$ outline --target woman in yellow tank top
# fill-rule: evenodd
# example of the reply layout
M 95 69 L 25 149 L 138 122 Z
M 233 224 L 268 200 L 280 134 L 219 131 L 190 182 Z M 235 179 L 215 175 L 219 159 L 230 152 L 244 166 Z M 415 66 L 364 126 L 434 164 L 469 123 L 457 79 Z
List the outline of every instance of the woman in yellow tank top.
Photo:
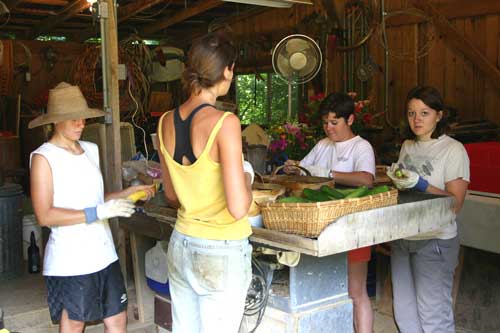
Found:
M 245 298 L 251 278 L 251 246 L 247 240 L 252 231 L 246 216 L 252 200 L 251 183 L 253 172 L 242 159 L 241 129 L 239 120 L 234 114 L 221 112 L 213 106 L 217 98 L 226 94 L 231 84 L 237 51 L 230 40 L 223 34 L 209 34 L 194 42 L 188 56 L 188 62 L 183 78 L 184 86 L 190 94 L 189 99 L 173 111 L 166 113 L 160 120 L 158 128 L 165 193 L 167 200 L 178 208 L 177 222 L 169 243 L 168 256 L 169 283 L 173 306 L 173 332 L 191 333 L 214 332 L 237 333 L 243 314 Z

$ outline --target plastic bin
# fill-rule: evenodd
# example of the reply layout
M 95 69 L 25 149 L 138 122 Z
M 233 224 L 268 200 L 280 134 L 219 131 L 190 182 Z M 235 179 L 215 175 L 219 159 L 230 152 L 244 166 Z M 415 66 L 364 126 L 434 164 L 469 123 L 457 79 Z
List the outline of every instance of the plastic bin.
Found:
M 470 170 L 471 182 L 469 188 L 471 190 L 500 194 L 500 142 L 482 142 L 478 143 L 472 143 L 464 145 L 470 160 Z
M 23 191 L 21 185 L 7 183 L 0 187 L 0 281 L 14 278 L 21 275 L 24 265 L 22 258 L 22 205 Z

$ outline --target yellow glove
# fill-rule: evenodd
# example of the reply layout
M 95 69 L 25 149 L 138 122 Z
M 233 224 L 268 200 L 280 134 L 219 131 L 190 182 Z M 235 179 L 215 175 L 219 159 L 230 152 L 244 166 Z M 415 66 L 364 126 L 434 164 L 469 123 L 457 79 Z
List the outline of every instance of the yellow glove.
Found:
M 127 199 L 128 199 L 135 203 L 136 202 L 140 200 L 144 200 L 147 199 L 148 195 L 146 191 L 144 190 L 140 190 L 138 191 L 137 191 L 128 196 Z M 154 184 L 150 187 L 153 188 L 155 192 L 158 191 L 159 185 L 160 184 Z
M 147 194 L 146 191 L 142 190 L 135 192 L 127 197 L 127 199 L 128 199 L 135 203 L 136 202 L 140 200 L 143 200 L 147 198 Z

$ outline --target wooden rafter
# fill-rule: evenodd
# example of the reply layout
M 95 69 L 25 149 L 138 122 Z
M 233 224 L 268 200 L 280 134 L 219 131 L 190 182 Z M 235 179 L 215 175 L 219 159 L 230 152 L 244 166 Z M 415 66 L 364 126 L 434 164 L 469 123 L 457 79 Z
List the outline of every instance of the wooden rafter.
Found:
M 49 17 L 45 19 L 36 27 L 29 33 L 28 38 L 29 39 L 37 38 L 36 37 L 49 31 L 61 23 L 67 20 L 83 10 L 89 7 L 89 3 L 85 0 L 74 0 L 65 7 L 54 17 Z
M 12 11 L 15 13 L 30 15 L 37 16 L 48 16 L 46 15 L 54 16 L 58 14 L 55 11 L 51 10 L 32 9 L 28 8 L 16 8 Z
M 117 13 L 118 19 L 118 23 L 122 22 L 129 19 L 134 16 L 143 11 L 151 7 L 165 1 L 163 0 L 137 0 L 132 3 L 126 6 L 118 7 Z
M 167 18 L 146 26 L 140 32 L 141 35 L 148 35 L 160 30 L 164 29 L 175 24 L 202 13 L 218 6 L 219 6 L 225 3 L 219 0 L 198 0 L 194 5 L 180 11 L 174 15 Z
M 473 17 L 487 15 L 494 15 L 500 13 L 500 1 L 496 0 L 476 0 L 472 1 L 468 0 L 458 0 L 451 3 L 436 4 L 436 8 L 440 11 L 442 15 L 449 19 L 453 19 L 469 17 Z M 401 15 L 391 17 L 387 19 L 387 26 L 396 26 L 421 23 L 425 21 L 425 19 L 417 16 Z
M 437 30 L 446 43 L 463 54 L 470 61 L 494 84 L 496 88 L 500 90 L 500 71 L 496 65 L 491 63 L 481 51 L 467 38 L 461 34 L 440 11 L 428 0 L 411 0 L 415 7 L 425 12 L 432 20 Z
M 65 0 L 24 0 L 23 3 L 39 4 L 43 5 L 60 6 L 64 6 L 68 5 L 69 1 Z
M 117 20 L 118 23 L 131 19 L 132 17 L 145 10 L 159 3 L 164 2 L 164 0 L 137 0 L 127 5 L 120 7 L 118 7 L 117 12 L 118 19 Z M 80 34 L 78 39 L 81 41 L 84 41 L 91 37 L 95 34 L 93 28 L 89 28 L 84 31 Z
M 11 12 L 15 7 L 16 9 L 16 6 L 22 2 L 24 1 L 20 0 L 6 0 L 4 2 L 7 7 Z

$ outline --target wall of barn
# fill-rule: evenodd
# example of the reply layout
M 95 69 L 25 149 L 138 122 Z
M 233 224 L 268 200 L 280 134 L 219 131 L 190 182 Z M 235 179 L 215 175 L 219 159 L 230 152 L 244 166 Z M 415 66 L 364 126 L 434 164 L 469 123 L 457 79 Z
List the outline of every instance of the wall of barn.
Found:
M 447 104 L 457 109 L 457 114 L 460 121 L 486 120 L 500 124 L 500 114 L 498 107 L 500 100 L 500 91 L 482 71 L 471 60 L 449 45 L 429 19 L 412 13 L 411 0 L 385 0 L 386 11 L 393 17 L 387 19 L 387 34 L 389 55 L 388 107 L 387 118 L 394 127 L 404 122 L 405 98 L 410 88 L 418 84 L 435 86 L 442 94 Z M 321 78 L 323 89 L 327 92 L 344 89 L 344 59 L 349 52 L 332 51 L 335 47 L 327 43 L 322 29 L 327 27 L 322 19 L 325 15 L 325 9 L 319 0 L 314 6 L 295 6 L 289 9 L 276 9 L 232 23 L 231 28 L 238 38 L 242 51 L 238 63 L 238 70 L 244 72 L 271 70 L 270 56 L 271 48 L 282 38 L 291 33 L 303 33 L 315 38 L 321 44 L 325 60 Z M 500 67 L 500 6 L 497 0 L 434 0 L 432 1 L 458 31 L 483 53 L 491 64 Z M 368 96 L 373 102 L 377 112 L 384 110 L 384 49 L 381 39 L 381 29 L 378 25 L 367 44 L 367 51 L 369 56 L 377 66 L 378 70 L 373 71 L 368 82 Z M 359 59 L 359 49 L 352 54 L 355 59 Z M 348 74 L 355 76 L 356 67 Z M 358 81 L 354 78 L 355 86 L 362 86 Z

